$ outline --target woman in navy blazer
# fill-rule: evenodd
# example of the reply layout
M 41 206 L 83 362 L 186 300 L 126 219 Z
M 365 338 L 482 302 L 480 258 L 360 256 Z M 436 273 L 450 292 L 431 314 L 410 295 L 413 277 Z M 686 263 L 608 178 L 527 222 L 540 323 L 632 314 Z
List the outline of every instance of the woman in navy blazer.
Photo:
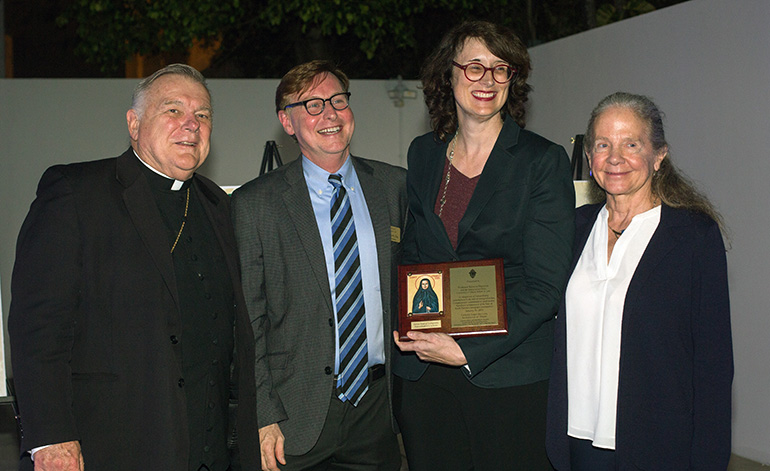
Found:
M 584 143 L 593 177 L 606 194 L 606 203 L 582 206 L 576 215 L 576 237 L 573 273 L 555 325 L 555 347 L 549 393 L 547 441 L 549 459 L 558 471 L 649 470 L 726 470 L 730 455 L 731 389 L 733 366 L 725 250 L 716 211 L 671 165 L 662 125 L 662 114 L 647 97 L 617 92 L 601 101 L 592 114 Z
M 523 44 L 509 31 L 487 22 L 471 22 L 460 25 L 449 32 L 423 70 L 424 91 L 435 131 L 415 139 L 410 146 L 407 180 L 410 214 L 403 242 L 403 263 L 426 263 L 503 258 L 509 333 L 505 335 L 454 339 L 445 334 L 409 331 L 410 342 L 396 342 L 402 353 L 393 355 L 395 413 L 400 425 L 410 471 L 493 470 L 551 470 L 545 451 L 545 412 L 552 347 L 553 319 L 568 275 L 574 228 L 574 189 L 564 148 L 522 128 L 530 59 Z

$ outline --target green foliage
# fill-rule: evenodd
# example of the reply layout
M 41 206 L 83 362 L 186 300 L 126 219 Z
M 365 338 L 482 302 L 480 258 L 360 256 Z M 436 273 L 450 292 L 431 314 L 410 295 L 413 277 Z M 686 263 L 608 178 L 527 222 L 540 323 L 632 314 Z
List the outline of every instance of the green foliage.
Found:
M 323 36 L 342 36 L 350 32 L 359 40 L 359 48 L 371 60 L 383 42 L 390 41 L 399 49 L 414 46 L 413 31 L 407 21 L 412 15 L 423 12 L 427 4 L 436 3 L 425 0 L 333 0 L 329 1 L 309 0 L 268 0 L 264 8 L 259 13 L 260 21 L 276 27 L 299 21 L 301 25 L 301 32 L 305 34 L 315 29 Z
M 645 0 L 628 0 L 624 6 L 623 11 L 617 11 L 614 5 L 605 3 L 598 8 L 596 13 L 597 21 L 597 26 L 603 26 L 620 20 L 624 18 L 636 16 L 656 10 L 654 6 Z
M 509 26 L 530 46 L 586 30 L 585 6 L 574 0 L 385 0 L 173 0 L 69 0 L 71 6 L 57 19 L 61 25 L 74 24 L 79 41 L 77 52 L 106 71 L 115 70 L 135 54 L 177 56 L 182 61 L 194 40 L 221 40 L 221 46 L 207 75 L 234 77 L 279 77 L 295 64 L 314 58 L 323 58 L 339 62 L 352 78 L 417 77 L 420 64 L 452 25 L 466 19 L 486 19 Z M 669 5 L 683 0 L 627 0 L 623 11 L 616 11 L 612 4 L 601 5 L 596 12 L 598 25 L 654 10 L 656 5 Z
M 237 48 L 257 33 L 251 30 L 268 29 L 275 31 L 291 31 L 298 24 L 300 36 L 334 43 L 334 38 L 345 37 L 356 41 L 358 52 L 371 61 L 384 46 L 391 51 L 414 49 L 416 45 L 416 31 L 425 26 L 420 17 L 427 9 L 456 12 L 459 19 L 480 7 L 470 0 L 245 0 L 200 0 L 193 2 L 178 0 L 73 0 L 72 5 L 56 20 L 61 27 L 74 22 L 79 40 L 76 51 L 89 62 L 99 64 L 104 71 L 113 71 L 134 54 L 150 55 L 161 54 L 182 54 L 189 49 L 194 39 L 230 38 L 223 46 L 224 50 Z M 513 9 L 508 0 L 493 0 L 483 8 L 505 7 Z M 287 38 L 281 34 L 281 40 L 298 41 L 297 37 Z M 263 37 L 260 46 L 267 46 Z
M 217 38 L 222 30 L 235 24 L 241 13 L 240 0 L 197 0 L 193 2 L 182 0 L 74 0 L 56 21 L 61 27 L 71 22 L 77 24 L 76 33 L 79 39 L 76 51 L 89 62 L 97 64 L 105 71 L 113 71 L 135 54 L 149 55 L 160 54 L 184 54 L 196 39 L 205 41 Z

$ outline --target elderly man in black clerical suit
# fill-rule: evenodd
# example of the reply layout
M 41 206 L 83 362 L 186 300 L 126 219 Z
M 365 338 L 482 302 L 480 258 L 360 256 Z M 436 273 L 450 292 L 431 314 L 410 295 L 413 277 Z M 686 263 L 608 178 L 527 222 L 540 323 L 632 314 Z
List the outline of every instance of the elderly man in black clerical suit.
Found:
M 243 299 L 228 198 L 213 182 L 194 173 L 208 156 L 212 119 L 211 98 L 202 75 L 190 66 L 175 63 L 138 83 L 127 118 L 131 148 L 117 158 L 50 167 L 42 176 L 35 199 L 20 232 L 13 276 L 9 326 L 15 383 L 23 431 L 20 469 L 93 471 L 190 470 L 227 471 L 239 463 L 247 470 L 257 469 L 253 335 Z M 236 421 L 227 420 L 237 392 L 240 402 Z M 236 432 L 241 444 L 239 461 L 231 443 Z M 230 428 L 237 421 L 237 432 Z

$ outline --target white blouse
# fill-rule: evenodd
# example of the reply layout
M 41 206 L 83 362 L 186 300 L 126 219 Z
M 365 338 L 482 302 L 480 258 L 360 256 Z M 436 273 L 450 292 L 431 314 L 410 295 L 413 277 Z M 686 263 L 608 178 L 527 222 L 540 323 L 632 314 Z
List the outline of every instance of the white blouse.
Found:
M 622 317 L 627 289 L 642 256 L 660 221 L 661 207 L 657 206 L 649 211 L 636 215 L 616 242 L 608 264 L 608 214 L 606 206 L 601 209 L 567 287 L 566 299 L 568 417 L 568 435 L 576 438 L 591 440 L 596 447 L 614 450 Z

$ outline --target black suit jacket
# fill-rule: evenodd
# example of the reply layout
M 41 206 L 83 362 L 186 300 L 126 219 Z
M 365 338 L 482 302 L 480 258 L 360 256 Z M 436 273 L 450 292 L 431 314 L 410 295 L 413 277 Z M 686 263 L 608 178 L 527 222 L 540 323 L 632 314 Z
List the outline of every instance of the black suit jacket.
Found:
M 616 456 L 620 469 L 671 470 L 726 470 L 730 456 L 732 353 L 726 259 L 722 238 L 717 223 L 702 215 L 662 205 L 660 222 L 641 259 L 628 288 L 623 311 L 616 424 Z M 555 349 L 549 395 L 547 443 L 549 457 L 558 471 L 570 470 L 567 433 L 566 306 L 562 303 L 555 329 Z M 602 204 L 582 206 L 576 216 L 576 239 L 573 270 L 583 250 Z
M 179 384 L 182 374 L 181 352 L 170 339 L 181 332 L 178 292 L 166 229 L 137 156 L 130 149 L 118 158 L 52 167 L 42 176 L 37 194 L 19 235 L 13 278 L 9 326 L 15 384 L 23 429 L 21 466 L 31 466 L 27 450 L 43 445 L 80 439 L 87 470 L 186 470 L 188 466 L 189 433 L 184 389 Z M 240 390 L 239 431 L 242 464 L 256 470 L 258 464 L 252 334 L 240 287 L 236 247 L 230 222 L 228 197 L 211 181 L 196 175 L 193 183 L 224 254 L 238 302 L 236 311 L 237 375 Z
M 452 247 L 442 222 L 433 210 L 442 181 L 447 144 L 436 141 L 432 133 L 416 138 L 409 148 L 407 184 L 410 213 L 404 244 L 404 263 L 429 263 L 464 260 L 475 260 L 501 257 L 504 261 L 509 335 L 458 339 L 471 369 L 470 381 L 480 387 L 507 387 L 548 379 L 552 346 L 552 322 L 568 273 L 574 230 L 574 189 L 569 170 L 569 160 L 563 148 L 533 133 L 519 128 L 511 119 L 507 119 L 482 172 L 473 195 L 459 226 L 457 250 Z M 417 380 L 429 365 L 412 354 L 394 354 L 394 373 L 409 380 Z

